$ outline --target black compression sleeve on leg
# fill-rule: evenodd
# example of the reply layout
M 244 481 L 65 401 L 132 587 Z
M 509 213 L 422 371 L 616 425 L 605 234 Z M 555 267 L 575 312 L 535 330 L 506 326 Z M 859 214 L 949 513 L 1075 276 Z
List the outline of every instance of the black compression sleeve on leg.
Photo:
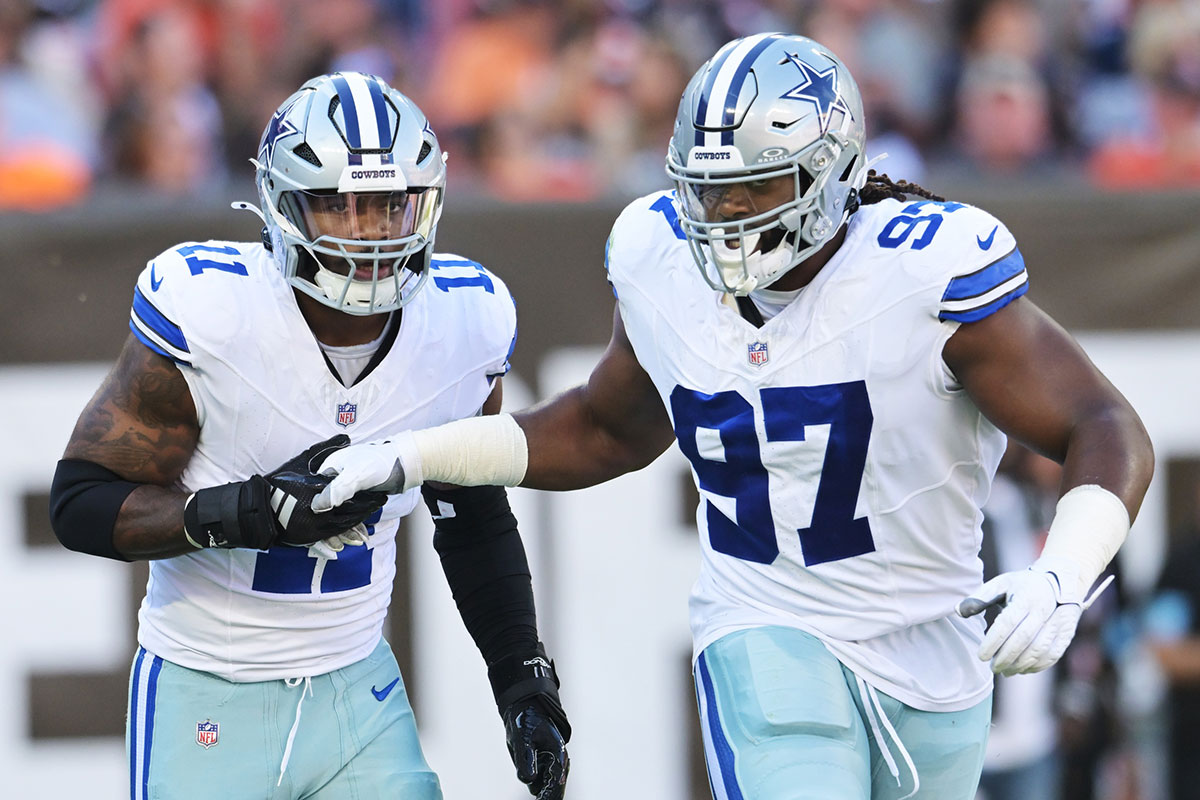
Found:
M 536 616 L 529 567 L 515 518 L 510 509 L 504 487 L 486 486 L 441 490 L 425 485 L 421 491 L 435 522 L 434 544 L 465 626 L 489 665 L 512 653 L 532 650 L 538 646 Z
M 116 520 L 123 502 L 139 484 L 123 480 L 119 475 L 93 462 L 75 459 L 59 460 L 52 482 L 50 497 L 50 518 L 54 532 L 61 543 L 70 550 L 123 561 L 130 561 L 117 551 L 113 543 L 113 534 Z

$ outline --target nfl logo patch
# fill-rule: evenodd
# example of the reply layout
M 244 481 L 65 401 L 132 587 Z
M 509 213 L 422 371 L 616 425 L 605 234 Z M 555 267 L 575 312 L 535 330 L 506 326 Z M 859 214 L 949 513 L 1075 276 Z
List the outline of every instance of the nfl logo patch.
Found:
M 756 342 L 748 345 L 748 357 L 749 363 L 757 367 L 764 365 L 768 360 L 768 345 L 763 342 Z
M 348 427 L 356 422 L 356 404 L 352 403 L 344 403 L 337 406 L 337 416 L 336 421 L 339 426 L 344 427 Z
M 218 744 L 219 730 L 219 723 L 206 719 L 205 721 L 197 723 L 197 730 L 196 739 L 197 743 L 207 749 Z

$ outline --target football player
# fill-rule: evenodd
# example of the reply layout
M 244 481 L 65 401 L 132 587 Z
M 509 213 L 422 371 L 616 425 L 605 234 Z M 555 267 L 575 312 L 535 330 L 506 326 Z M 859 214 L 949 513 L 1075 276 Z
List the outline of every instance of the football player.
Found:
M 153 258 L 136 282 L 127 341 L 113 370 L 83 412 L 56 471 L 51 499 L 55 531 L 68 548 L 124 561 L 151 560 L 130 683 L 127 742 L 133 799 L 207 795 L 231 798 L 441 798 L 438 779 L 426 764 L 396 659 L 382 634 L 395 572 L 396 530 L 423 495 L 435 518 L 435 544 L 465 623 L 483 654 L 518 776 L 538 798 L 562 798 L 570 728 L 558 698 L 558 678 L 538 638 L 530 572 L 503 488 L 432 485 L 394 495 L 359 493 L 325 521 L 308 511 L 309 500 L 328 482 L 314 471 L 323 454 L 356 440 L 498 411 L 516 329 L 514 304 L 502 280 L 464 256 L 433 253 L 446 177 L 443 154 L 425 116 L 409 99 L 374 76 L 344 71 L 310 80 L 280 106 L 266 127 L 254 165 L 261 209 L 242 203 L 265 221 L 261 243 L 206 241 L 181 244 Z
M 711 784 L 716 798 L 972 798 L 978 783 L 989 722 L 992 675 L 1044 670 L 1062 655 L 1100 576 L 1126 536 L 1153 473 L 1153 450 L 1138 415 L 1067 333 L 1025 297 L 1028 284 L 1022 255 L 1009 229 L 989 213 L 874 174 L 863 151 L 865 121 L 860 93 L 844 64 L 824 46 L 803 37 L 773 33 L 733 40 L 700 68 L 684 92 L 666 162 L 676 189 L 635 200 L 619 215 L 606 248 L 607 273 L 618 299 L 611 342 L 586 383 L 516 416 L 478 418 L 341 450 L 325 459 L 323 470 L 339 476 L 313 501 L 314 511 L 335 507 L 361 489 L 403 490 L 427 480 L 569 489 L 598 483 L 650 463 L 674 440 L 690 462 L 698 490 L 702 567 L 691 598 L 695 677 Z M 981 584 L 981 512 L 1008 434 L 1063 464 L 1062 494 L 1044 550 L 1032 565 Z M 987 632 L 978 610 L 995 602 L 1006 605 Z

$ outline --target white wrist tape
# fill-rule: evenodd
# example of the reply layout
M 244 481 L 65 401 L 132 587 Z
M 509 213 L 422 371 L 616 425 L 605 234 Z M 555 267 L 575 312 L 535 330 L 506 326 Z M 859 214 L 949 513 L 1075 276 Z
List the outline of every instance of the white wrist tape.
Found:
M 1090 484 L 1074 487 L 1059 499 L 1042 553 L 1033 566 L 1058 575 L 1065 596 L 1080 601 L 1113 558 L 1127 536 L 1131 524 L 1128 512 L 1123 502 L 1113 493 L 1099 485 Z
M 430 480 L 465 486 L 493 485 L 517 486 L 524 477 L 528 464 L 528 448 L 524 432 L 509 413 L 460 420 L 433 428 L 406 433 L 394 439 L 393 443 L 405 471 L 403 491 Z

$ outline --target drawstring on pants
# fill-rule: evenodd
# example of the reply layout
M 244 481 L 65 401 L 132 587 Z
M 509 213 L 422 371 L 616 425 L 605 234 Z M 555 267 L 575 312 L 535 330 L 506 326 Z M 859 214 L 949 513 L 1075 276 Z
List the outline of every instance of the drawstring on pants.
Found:
M 914 783 L 912 791 L 899 800 L 906 800 L 916 794 L 920 785 L 918 773 L 911 757 L 883 709 L 876 690 L 856 675 L 856 680 L 864 708 L 871 725 L 872 733 L 892 776 L 897 782 L 897 787 L 902 786 L 898 766 L 883 737 L 880 725 L 887 731 L 912 775 Z
M 311 697 L 312 693 L 311 677 L 291 678 L 283 680 L 286 685 L 293 688 L 303 684 L 296 709 L 294 721 L 288 736 L 280 767 L 280 773 L 277 786 L 281 785 L 290 757 L 295 737 L 297 733 L 302 711 L 302 706 L 306 691 Z

